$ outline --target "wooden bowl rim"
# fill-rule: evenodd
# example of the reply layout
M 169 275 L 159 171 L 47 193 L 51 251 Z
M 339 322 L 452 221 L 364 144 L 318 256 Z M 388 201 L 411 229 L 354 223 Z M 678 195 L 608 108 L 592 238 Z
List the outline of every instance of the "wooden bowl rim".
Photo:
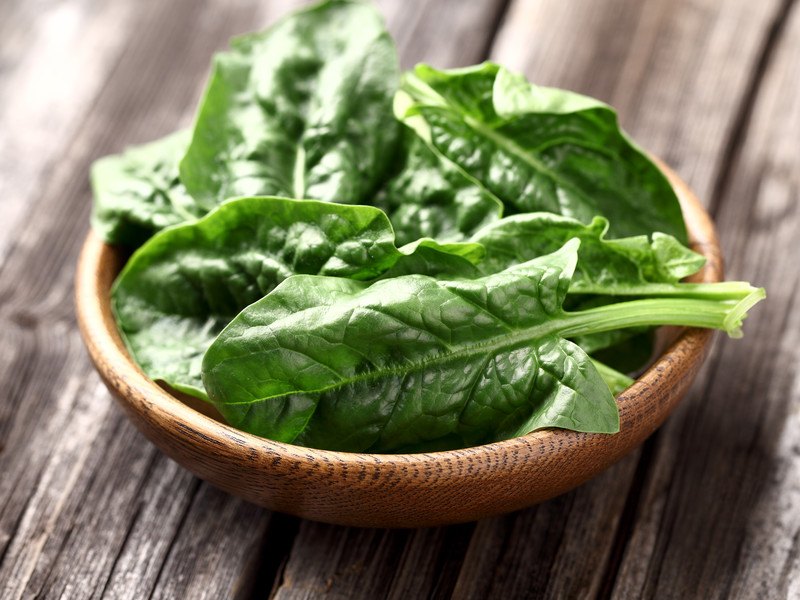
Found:
M 103 267 L 111 261 L 118 265 L 122 250 L 108 245 L 90 231 L 84 243 L 76 271 L 76 310 L 80 329 L 91 358 L 103 378 L 125 405 L 138 412 L 157 413 L 162 424 L 167 420 L 170 427 L 188 426 L 197 431 L 210 452 L 222 445 L 235 445 L 240 453 L 267 453 L 271 460 L 277 457 L 308 467 L 331 460 L 356 467 L 383 466 L 422 467 L 444 461 L 461 461 L 467 456 L 496 455 L 500 449 L 504 454 L 529 451 L 532 442 L 560 449 L 560 438 L 571 438 L 569 446 L 588 444 L 593 437 L 608 434 L 581 434 L 576 442 L 573 431 L 545 428 L 517 438 L 457 450 L 404 454 L 355 453 L 307 448 L 271 440 L 241 431 L 192 409 L 145 376 L 129 356 L 117 331 L 111 311 L 109 298 L 110 282 L 103 275 Z M 702 360 L 710 337 L 707 330 L 686 328 L 669 348 L 626 390 L 616 397 L 621 419 L 620 432 L 629 427 L 643 426 L 642 418 L 632 403 L 642 403 L 647 388 L 654 385 L 669 385 L 667 375 L 678 366 L 677 362 L 692 363 Z M 667 166 L 655 159 L 677 193 L 687 222 L 692 248 L 707 257 L 706 266 L 693 280 L 705 282 L 721 281 L 723 277 L 722 263 L 716 233 L 710 217 L 689 187 Z

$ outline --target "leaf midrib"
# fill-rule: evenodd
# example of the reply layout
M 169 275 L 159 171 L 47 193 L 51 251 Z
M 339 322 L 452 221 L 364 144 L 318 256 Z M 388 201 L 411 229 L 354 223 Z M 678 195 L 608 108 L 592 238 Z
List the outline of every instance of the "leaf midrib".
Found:
M 719 299 L 663 298 L 640 300 L 607 305 L 574 313 L 561 311 L 554 317 L 545 312 L 549 320 L 530 327 L 522 328 L 506 336 L 498 336 L 485 342 L 469 344 L 455 351 L 441 353 L 406 368 L 375 369 L 358 376 L 351 376 L 317 389 L 309 390 L 297 390 L 242 402 L 221 402 L 224 406 L 247 405 L 286 397 L 296 394 L 319 394 L 359 382 L 408 372 L 470 356 L 480 351 L 491 351 L 495 353 L 505 349 L 511 349 L 556 334 L 567 337 L 616 329 L 622 326 L 628 327 L 679 324 L 704 328 L 729 329 L 726 323 L 731 317 L 731 312 L 747 300 L 734 297 L 725 303 Z M 215 365 L 211 372 L 216 372 L 229 362 L 262 353 L 263 349 L 250 352 L 227 358 Z M 757 290 L 748 295 L 756 301 Z
M 526 151 L 514 141 L 504 136 L 499 134 L 493 129 L 482 123 L 470 115 L 463 115 L 464 122 L 472 129 L 479 134 L 489 139 L 506 152 L 520 159 L 527 164 L 533 169 L 541 173 L 553 181 L 555 184 L 563 189 L 567 189 L 581 197 L 586 201 L 589 200 L 583 191 L 570 182 L 565 180 L 558 175 L 558 173 L 549 168 L 532 154 Z M 447 106 L 452 109 L 452 105 L 448 104 Z
M 375 369 L 359 375 L 344 378 L 332 384 L 309 390 L 297 390 L 241 402 L 223 402 L 223 406 L 240 406 L 281 399 L 297 394 L 315 395 L 339 389 L 349 385 L 383 377 L 403 375 L 432 366 L 443 364 L 487 351 L 496 355 L 505 350 L 509 350 L 539 340 L 556 333 L 564 326 L 573 322 L 575 318 L 563 312 L 559 317 L 531 327 L 521 329 L 506 336 L 500 336 L 501 340 L 490 340 L 479 343 L 468 344 L 454 351 L 444 352 L 406 367 L 396 367 Z M 217 371 L 227 363 L 262 353 L 262 349 L 228 358 L 215 365 L 213 371 Z

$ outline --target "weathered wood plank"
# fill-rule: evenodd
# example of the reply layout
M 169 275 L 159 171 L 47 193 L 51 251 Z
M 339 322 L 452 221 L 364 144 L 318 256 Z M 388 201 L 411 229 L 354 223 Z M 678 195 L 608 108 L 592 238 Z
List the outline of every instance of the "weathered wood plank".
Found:
M 301 526 L 279 586 L 274 597 L 278 600 L 294 600 L 309 599 L 325 595 L 332 598 L 346 599 L 355 597 L 372 598 L 386 597 L 403 550 L 410 535 L 410 531 L 399 531 L 334 527 L 318 523 L 304 522 Z
M 71 300 L 73 269 L 81 239 L 88 228 L 88 166 L 96 156 L 167 133 L 189 119 L 206 73 L 212 51 L 224 45 L 232 34 L 255 28 L 283 13 L 293 2 L 182 2 L 122 3 L 136 18 L 112 24 L 121 45 L 108 78 L 97 85 L 97 93 L 65 117 L 57 164 L 35 181 L 35 194 L 26 189 L 19 197 L 25 201 L 23 226 L 15 228 L 7 258 L 0 271 L 0 314 L 3 362 L 0 369 L 5 391 L 0 408 L 0 594 L 5 599 L 38 595 L 53 597 L 139 597 L 188 590 L 196 597 L 222 597 L 254 575 L 252 549 L 261 550 L 261 539 L 270 522 L 269 513 L 209 489 L 159 453 L 135 431 L 114 405 L 90 367 L 75 327 Z M 215 542 L 197 550 L 213 567 L 231 575 L 227 579 L 185 563 L 189 547 L 210 540 Z M 80 44 L 97 49 L 99 28 L 83 30 Z M 43 127 L 39 113 L 30 114 L 35 127 Z M 53 58 L 45 53 L 38 58 L 46 62 Z
M 80 125 L 82 117 L 118 60 L 129 36 L 119 33 L 131 31 L 135 22 L 135 6 L 127 2 L 98 2 L 94 0 L 67 0 L 62 2 L 48 1 L 4 3 L 0 17 L 0 70 L 0 132 L 0 265 L 16 229 L 33 201 L 44 177 L 63 158 L 65 148 Z
M 533 597 L 572 598 L 595 598 L 602 582 L 601 574 L 607 562 L 636 464 L 636 455 L 627 458 L 577 492 L 565 495 L 528 510 L 479 523 L 474 534 L 452 597 L 468 599 Z
M 673 164 L 706 201 L 717 186 L 719 174 L 725 172 L 726 146 L 737 128 L 763 41 L 780 6 L 776 2 L 755 4 L 744 1 L 712 2 L 638 2 L 624 0 L 604 3 L 519 0 L 512 5 L 492 51 L 492 58 L 521 70 L 537 83 L 567 87 L 602 98 L 619 108 L 622 124 L 647 148 Z M 526 512 L 478 525 L 456 588 L 456 597 L 504 597 L 521 593 L 544 597 L 591 597 L 608 592 L 608 577 L 614 577 L 640 491 L 634 456 L 590 485 Z
M 408 598 L 450 598 L 463 563 L 469 542 L 474 530 L 474 524 L 468 523 L 444 528 L 415 530 L 405 547 L 400 561 L 396 569 L 388 597 L 393 600 L 404 600 Z
M 420 62 L 430 63 L 440 68 L 447 68 L 473 64 L 484 59 L 507 6 L 510 0 L 483 0 L 479 2 L 465 2 L 457 0 L 430 0 L 418 1 L 411 4 L 403 0 L 375 0 L 386 20 L 399 51 L 401 66 L 408 69 Z
M 722 232 L 731 277 L 754 280 L 768 289 L 769 299 L 746 321 L 746 341 L 722 340 L 699 389 L 665 429 L 615 587 L 615 597 L 704 598 L 793 598 L 800 594 L 800 394 L 800 324 L 798 308 L 800 245 L 796 244 L 800 222 L 800 102 L 796 99 L 800 74 L 800 11 L 795 3 L 789 16 L 781 15 L 775 34 L 776 51 L 770 55 L 751 118 L 716 218 Z
M 167 557 L 161 566 L 158 584 L 151 597 L 167 599 L 180 598 L 229 598 L 247 592 L 252 584 L 253 568 L 258 561 L 262 537 L 267 532 L 269 517 L 267 512 L 258 507 L 233 500 L 226 494 L 194 480 L 199 490 L 174 539 Z M 118 590 L 126 592 L 127 588 L 121 581 Z
M 275 594 L 275 598 L 281 600 L 309 599 L 324 595 L 331 598 L 395 598 L 450 597 L 474 525 L 468 524 L 444 528 L 411 530 L 363 529 L 337 527 L 317 523 L 303 522 Z

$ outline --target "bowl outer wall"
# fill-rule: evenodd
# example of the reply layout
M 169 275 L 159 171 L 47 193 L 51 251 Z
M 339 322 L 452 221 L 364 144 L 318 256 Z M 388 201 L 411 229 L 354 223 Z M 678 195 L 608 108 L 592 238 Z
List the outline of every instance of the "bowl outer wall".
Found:
M 685 328 L 672 345 L 632 386 L 617 397 L 620 414 L 620 432 L 613 435 L 579 433 L 565 430 L 541 430 L 515 439 L 459 450 L 431 453 L 391 455 L 348 453 L 317 450 L 267 440 L 235 429 L 193 409 L 148 379 L 130 358 L 117 331 L 110 305 L 109 290 L 125 259 L 124 250 L 107 245 L 91 232 L 86 239 L 76 270 L 76 307 L 79 326 L 90 356 L 101 377 L 138 429 L 172 459 L 212 485 L 269 509 L 335 524 L 378 527 L 419 527 L 469 521 L 520 509 L 559 495 L 589 480 L 638 446 L 661 425 L 690 387 L 709 349 L 712 331 Z M 707 257 L 707 264 L 693 281 L 714 282 L 723 279 L 722 259 L 713 223 L 691 190 L 668 168 L 658 161 L 680 199 L 693 249 Z

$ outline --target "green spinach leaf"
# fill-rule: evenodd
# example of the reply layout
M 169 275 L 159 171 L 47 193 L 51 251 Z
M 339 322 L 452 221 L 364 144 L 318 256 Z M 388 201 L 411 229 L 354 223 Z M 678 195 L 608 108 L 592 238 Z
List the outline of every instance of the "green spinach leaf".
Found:
M 592 362 L 598 372 L 614 396 L 618 395 L 629 387 L 634 383 L 634 379 L 597 360 L 591 358 Z
M 392 164 L 400 130 L 392 114 L 392 102 L 399 80 L 399 68 L 394 46 L 376 10 L 366 3 L 341 0 L 330 0 L 294 14 L 268 30 L 232 40 L 232 51 L 216 55 L 211 76 L 197 116 L 191 143 L 180 165 L 181 178 L 189 191 L 206 210 L 232 196 L 269 195 L 357 204 L 369 203 Z
M 761 296 L 752 287 L 746 300 L 649 299 L 625 302 L 571 314 L 561 309 L 577 261 L 579 240 L 572 240 L 557 252 L 475 280 L 452 280 L 413 275 L 368 284 L 350 279 L 300 276 L 289 278 L 263 299 L 246 308 L 225 328 L 208 350 L 203 362 L 203 380 L 211 400 L 233 426 L 265 437 L 312 447 L 354 451 L 413 451 L 462 447 L 513 437 L 544 427 L 563 427 L 579 431 L 615 433 L 619 417 L 612 395 L 586 353 L 565 337 L 629 326 L 676 323 L 723 328 L 736 335 L 745 311 Z
M 646 328 L 624 328 L 613 331 L 582 336 L 571 339 L 589 353 L 592 357 L 610 368 L 629 374 L 639 374 L 654 357 L 654 353 L 656 333 L 654 328 Z M 617 334 L 605 338 L 606 334 Z
M 123 154 L 104 157 L 93 164 L 91 176 L 94 198 L 92 217 L 92 228 L 105 242 L 132 247 L 137 247 L 158 230 L 203 215 L 180 182 L 178 174 L 178 161 L 185 151 L 189 140 L 189 131 L 181 131 L 152 143 L 129 149 Z
M 375 200 L 375 205 L 387 212 L 392 223 L 399 243 L 406 243 L 421 238 L 429 237 L 444 241 L 463 241 L 481 227 L 499 219 L 503 208 L 502 203 L 481 186 L 469 178 L 454 165 L 431 148 L 412 131 L 404 127 L 403 145 L 397 159 L 402 165 L 387 182 Z
M 360 451 L 389 451 L 440 445 L 464 446 L 519 435 L 540 426 L 562 426 L 583 431 L 616 432 L 618 425 L 617 411 L 607 387 L 580 348 L 558 337 L 547 324 L 558 315 L 577 257 L 574 244 L 562 253 L 526 264 L 524 268 L 472 281 L 444 281 L 414 274 L 370 284 L 345 279 L 295 276 L 239 315 L 209 349 L 204 362 L 204 382 L 214 403 L 232 425 L 267 437 L 313 447 Z M 519 335 L 526 330 L 536 331 L 531 335 Z
M 620 424 L 613 395 L 632 383 L 622 371 L 649 351 L 648 328 L 666 324 L 719 328 L 736 337 L 747 310 L 765 294 L 745 283 L 701 284 L 679 283 L 702 266 L 703 258 L 684 247 L 686 233 L 677 197 L 662 172 L 619 128 L 614 110 L 599 101 L 562 90 L 538 87 L 492 63 L 442 72 L 422 64 L 401 80 L 395 49 L 375 8 L 358 0 L 327 0 L 295 13 L 268 30 L 232 40 L 230 51 L 217 56 L 192 130 L 98 161 L 92 169 L 93 227 L 105 241 L 137 248 L 112 289 L 112 306 L 126 345 L 146 374 L 181 391 L 212 401 L 233 426 L 273 439 L 319 448 L 383 452 L 440 450 L 505 439 L 548 426 L 612 434 Z
M 486 64 L 443 72 L 422 64 L 405 76 L 395 106 L 398 116 L 443 154 L 504 202 L 509 210 L 517 212 L 547 211 L 575 218 L 587 224 L 598 214 L 611 220 L 611 237 L 623 237 L 659 231 L 673 236 L 683 243 L 687 241 L 686 231 L 677 197 L 662 172 L 620 129 L 613 109 L 596 100 L 567 91 L 535 86 L 498 65 Z
M 659 233 L 607 240 L 608 220 L 596 216 L 588 226 L 572 218 L 548 213 L 525 213 L 507 217 L 480 230 L 471 239 L 487 248 L 487 257 L 479 266 L 482 272 L 491 273 L 554 251 L 574 236 L 581 240 L 578 263 L 567 303 L 568 308 L 578 310 L 619 301 L 620 296 L 687 296 L 718 291 L 717 287 L 700 284 L 676 283 L 681 279 L 697 272 L 705 262 L 704 257 L 683 246 L 674 237 Z M 646 328 L 623 328 L 618 330 L 584 335 L 573 340 L 592 356 L 600 357 L 614 367 L 631 372 L 643 366 L 652 354 L 651 336 Z M 596 353 L 612 347 L 625 357 L 613 358 L 610 352 Z
M 112 303 L 121 332 L 138 364 L 152 378 L 197 397 L 206 397 L 199 374 L 202 356 L 216 335 L 238 312 L 267 293 L 287 277 L 299 273 L 371 279 L 394 267 L 399 272 L 459 273 L 473 270 L 470 262 L 482 258 L 482 247 L 473 243 L 439 244 L 431 240 L 422 240 L 398 250 L 386 215 L 377 208 L 263 197 L 230 200 L 199 221 L 171 228 L 154 236 L 132 256 L 114 286 Z
M 685 294 L 696 286 L 674 286 L 679 280 L 695 273 L 706 263 L 704 257 L 686 248 L 671 236 L 659 233 L 652 234 L 652 239 L 645 235 L 609 240 L 605 238 L 610 225 L 606 218 L 596 217 L 587 225 L 575 219 L 550 213 L 525 213 L 506 217 L 481 229 L 472 236 L 471 241 L 479 243 L 487 248 L 487 256 L 479 267 L 484 274 L 496 272 L 506 268 L 555 251 L 570 239 L 577 238 L 581 240 L 577 270 L 570 289 L 570 294 L 638 295 L 643 292 L 642 286 L 646 286 L 646 294 L 654 295 L 656 288 L 647 284 L 663 282 L 663 293 Z

